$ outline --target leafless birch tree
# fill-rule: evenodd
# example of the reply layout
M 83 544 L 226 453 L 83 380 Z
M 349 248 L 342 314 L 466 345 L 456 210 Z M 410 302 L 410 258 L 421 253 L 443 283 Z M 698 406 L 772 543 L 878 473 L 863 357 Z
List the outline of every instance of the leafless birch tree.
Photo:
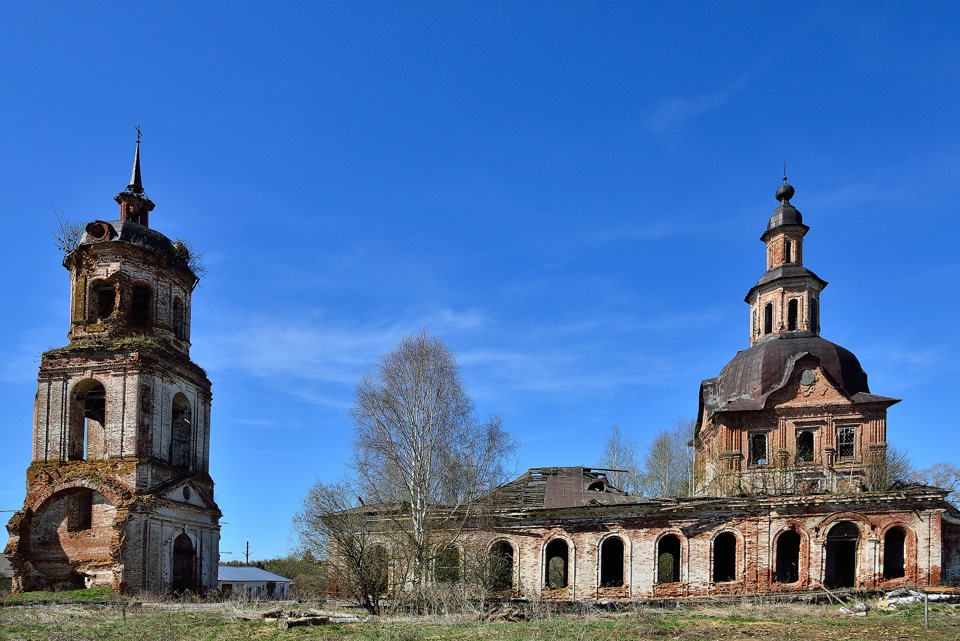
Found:
M 641 474 L 637 458 L 639 447 L 635 440 L 623 436 L 620 425 L 614 424 L 604 445 L 601 465 L 609 469 L 609 479 L 612 485 L 626 492 L 632 493 L 639 492 L 641 485 Z
M 415 591 L 424 589 L 432 559 L 458 537 L 462 527 L 472 515 L 480 495 L 506 479 L 505 461 L 515 448 L 514 439 L 504 430 L 498 416 L 482 421 L 476 419 L 473 402 L 466 392 L 455 356 L 440 339 L 424 332 L 403 338 L 396 349 L 382 356 L 374 368 L 359 381 L 352 413 L 355 425 L 354 468 L 368 504 L 376 503 L 397 506 L 392 512 L 399 545 L 411 555 L 411 586 Z
M 678 418 L 671 429 L 662 430 L 655 438 L 647 450 L 644 457 L 641 478 L 641 490 L 643 495 L 651 497 L 674 497 L 687 496 L 692 488 L 693 451 L 689 444 L 693 437 L 695 421 L 689 418 Z

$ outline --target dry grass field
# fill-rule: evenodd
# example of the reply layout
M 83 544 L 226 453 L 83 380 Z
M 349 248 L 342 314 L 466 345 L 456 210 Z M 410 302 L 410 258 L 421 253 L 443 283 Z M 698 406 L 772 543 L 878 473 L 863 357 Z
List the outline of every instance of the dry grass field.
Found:
M 267 606 L 244 603 L 195 604 L 183 603 L 146 604 L 126 607 L 115 604 L 46 604 L 10 605 L 0 608 L 0 641 L 95 641 L 263 640 L 282 639 L 420 641 L 439 639 L 498 641 L 611 641 L 616 640 L 699 641 L 728 640 L 777 641 L 894 641 L 899 640 L 960 641 L 960 605 L 931 605 L 931 628 L 923 629 L 923 604 L 904 606 L 893 612 L 869 611 L 864 617 L 839 614 L 837 606 L 817 605 L 743 603 L 731 606 L 703 606 L 662 609 L 639 608 L 618 612 L 590 612 L 584 615 L 540 615 L 533 621 L 493 623 L 467 617 L 393 618 L 371 618 L 361 622 L 281 629 L 276 623 L 265 623 L 261 617 Z

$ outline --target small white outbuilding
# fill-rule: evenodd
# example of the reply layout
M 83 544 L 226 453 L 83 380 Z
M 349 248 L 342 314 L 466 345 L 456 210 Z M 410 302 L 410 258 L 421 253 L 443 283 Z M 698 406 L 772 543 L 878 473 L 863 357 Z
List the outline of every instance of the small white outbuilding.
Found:
M 292 580 L 269 572 L 260 568 L 247 566 L 235 566 L 219 565 L 218 570 L 218 584 L 221 594 L 228 596 L 252 599 L 273 599 L 282 600 L 288 597 Z

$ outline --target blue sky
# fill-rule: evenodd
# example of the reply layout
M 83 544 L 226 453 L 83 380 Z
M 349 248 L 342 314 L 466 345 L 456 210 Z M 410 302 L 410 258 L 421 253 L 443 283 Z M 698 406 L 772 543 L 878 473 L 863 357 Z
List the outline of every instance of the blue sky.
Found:
M 0 31 L 0 206 L 7 231 L 1 264 L 12 288 L 0 317 L 0 370 L 4 448 L 0 449 L 0 509 L 19 509 L 30 452 L 31 416 L 40 351 L 66 343 L 68 275 L 53 244 L 54 208 L 73 220 L 114 219 L 118 210 L 112 198 L 128 181 L 137 123 L 143 128 L 143 181 L 156 207 L 150 225 L 171 237 L 188 237 L 205 255 L 209 273 L 195 294 L 191 353 L 214 383 L 212 470 L 224 519 L 221 549 L 236 559 L 248 539 L 254 559 L 282 555 L 290 545 L 290 519 L 311 482 L 338 478 L 349 455 L 353 388 L 359 375 L 404 334 L 424 329 L 441 336 L 458 355 L 480 413 L 500 413 L 521 444 L 517 466 L 596 464 L 611 423 L 641 443 L 696 409 L 698 386 L 748 344 L 748 308 L 742 298 L 765 269 L 761 233 L 774 206 L 784 160 L 807 225 L 804 263 L 830 283 L 822 298 L 822 334 L 860 356 L 874 393 L 904 398 L 889 414 L 889 437 L 923 466 L 942 460 L 960 463 L 956 415 L 960 312 L 957 206 L 960 180 L 960 7 L 954 3 L 483 2 L 418 3 L 24 3 L 6 8 Z

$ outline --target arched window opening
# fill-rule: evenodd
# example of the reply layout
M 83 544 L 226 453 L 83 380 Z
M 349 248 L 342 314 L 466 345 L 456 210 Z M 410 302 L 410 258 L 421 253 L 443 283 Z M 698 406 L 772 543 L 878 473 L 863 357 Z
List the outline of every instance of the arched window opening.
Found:
M 172 590 L 173 594 L 183 594 L 189 592 L 196 592 L 195 569 L 196 552 L 191 538 L 184 532 L 177 536 L 173 544 L 173 557 Z
M 624 583 L 624 545 L 623 540 L 618 537 L 611 537 L 604 540 L 600 547 L 600 583 L 601 587 L 622 587 Z
M 812 297 L 809 302 L 809 327 L 811 332 L 818 333 L 820 328 L 819 319 L 818 300 Z
M 755 433 L 750 435 L 749 440 L 749 461 L 751 465 L 758 466 L 767 465 L 768 461 L 767 450 L 767 435 L 764 433 Z
M 900 578 L 905 576 L 905 547 L 906 533 L 904 529 L 900 527 L 893 527 L 887 531 L 884 537 L 884 556 L 883 571 L 884 579 L 891 579 Z
M 370 547 L 362 554 L 361 561 L 362 574 L 361 581 L 364 585 L 362 587 L 368 588 L 371 595 L 379 597 L 388 591 L 388 572 L 389 566 L 387 550 L 383 545 L 376 544 Z
M 547 588 L 552 590 L 566 588 L 568 585 L 568 546 L 565 540 L 559 539 L 555 539 L 547 545 L 546 552 L 546 560 L 547 558 L 545 583 Z
M 103 459 L 106 455 L 106 410 L 105 389 L 103 385 L 92 379 L 79 385 L 75 396 L 75 406 L 71 419 L 70 434 L 67 446 L 67 460 Z
M 192 421 L 190 404 L 186 396 L 178 392 L 173 399 L 172 412 L 170 459 L 171 465 L 180 468 L 189 468 L 191 461 Z
M 772 333 L 773 329 L 773 307 L 772 303 L 767 303 L 764 307 L 764 334 L 766 335 Z
M 793 262 L 792 253 L 793 246 L 791 240 L 785 240 L 785 255 L 784 262 L 789 263 Z
M 514 564 L 514 551 L 512 546 L 506 541 L 498 541 L 492 546 L 490 554 L 489 563 L 490 584 L 493 591 L 498 592 L 511 590 L 513 586 Z
M 799 318 L 798 314 L 799 306 L 799 301 L 796 299 L 791 299 L 788 304 L 788 331 L 798 331 L 798 322 Z
M 603 481 L 595 481 L 588 485 L 588 490 L 591 491 L 601 492 L 605 491 L 606 486 Z
M 796 448 L 796 461 L 799 463 L 806 463 L 813 462 L 814 458 L 814 432 L 807 430 L 797 433 Z
M 455 582 L 459 580 L 460 576 L 460 554 L 458 548 L 452 545 L 448 545 L 441 549 L 436 556 L 434 570 L 434 577 L 437 582 Z
M 657 554 L 657 583 L 672 583 L 680 581 L 680 560 L 681 544 L 679 538 L 674 535 L 670 534 L 661 538 L 658 543 Z
M 824 585 L 830 589 L 842 587 L 855 587 L 859 531 L 854 522 L 844 521 L 833 526 L 827 535 L 826 554 L 826 564 Z
M 732 532 L 725 532 L 718 535 L 714 541 L 713 580 L 715 583 L 735 581 L 736 577 L 737 538 Z
M 113 285 L 103 282 L 98 282 L 93 285 L 92 290 L 92 301 L 93 321 L 101 321 L 110 317 L 114 312 L 116 305 L 116 291 Z
M 799 579 L 799 565 L 801 537 L 796 531 L 790 530 L 782 533 L 777 539 L 776 546 L 776 563 L 775 578 L 777 583 L 796 583 Z
M 88 530 L 92 528 L 92 521 L 94 497 L 93 491 L 88 489 L 82 489 L 71 494 L 68 498 L 67 506 L 68 510 L 67 519 L 67 530 L 71 532 L 78 532 Z
M 147 328 L 149 325 L 151 301 L 152 295 L 149 287 L 142 285 L 134 285 L 132 292 L 132 301 L 130 317 L 130 326 L 136 328 Z
M 175 297 L 173 301 L 173 324 L 173 331 L 176 338 L 180 340 L 185 340 L 186 336 L 185 320 L 184 307 L 183 302 L 179 297 Z

